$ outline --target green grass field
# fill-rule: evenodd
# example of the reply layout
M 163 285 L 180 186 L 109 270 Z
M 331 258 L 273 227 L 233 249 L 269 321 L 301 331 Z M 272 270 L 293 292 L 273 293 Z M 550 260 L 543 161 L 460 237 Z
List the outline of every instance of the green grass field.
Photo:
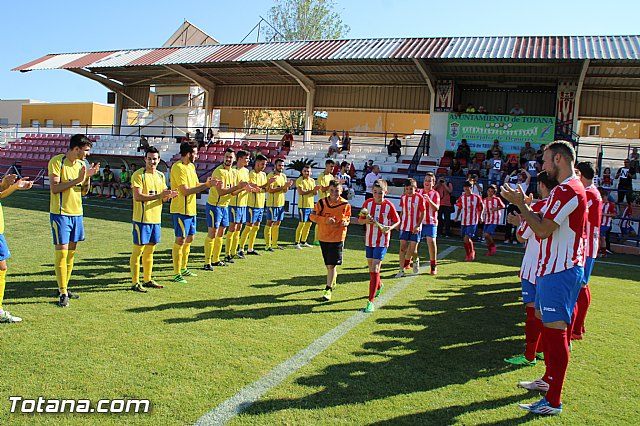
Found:
M 67 309 L 56 307 L 53 250 L 48 220 L 48 193 L 37 191 L 19 193 L 3 200 L 7 238 L 11 251 L 4 308 L 25 319 L 21 324 L 0 324 L 0 425 L 188 425 L 350 317 L 365 305 L 369 280 L 360 226 L 352 226 L 333 301 L 320 303 L 326 273 L 318 247 L 296 252 L 293 248 L 248 259 L 189 280 L 189 285 L 170 284 L 172 231 L 167 215 L 161 242 L 156 252 L 155 278 L 166 287 L 143 294 L 130 292 L 129 259 L 131 244 L 129 202 L 89 199 L 85 208 L 86 241 L 80 245 L 70 286 L 82 296 Z M 587 321 L 587 338 L 574 344 L 563 400 L 565 411 L 557 418 L 536 418 L 516 408 L 516 403 L 537 400 L 540 396 L 515 387 L 518 381 L 542 376 L 543 366 L 513 368 L 501 359 L 523 351 L 524 316 L 517 275 L 521 255 L 501 252 L 494 258 L 481 257 L 473 264 L 463 263 L 464 251 L 457 240 L 442 239 L 439 247 L 459 246 L 440 264 L 438 276 L 420 275 L 385 305 L 229 423 L 234 425 L 435 424 L 639 424 L 640 383 L 637 372 L 640 328 L 639 259 L 617 255 L 596 264 L 592 284 L 593 301 Z M 9 414 L 11 395 L 27 398 L 101 399 L 130 398 L 150 399 L 153 405 L 149 414 L 34 414 Z M 388 292 L 396 285 L 397 243 L 393 243 L 382 274 Z M 203 263 L 203 233 L 198 233 L 189 263 L 195 271 Z M 292 230 L 282 230 L 281 240 L 292 242 Z

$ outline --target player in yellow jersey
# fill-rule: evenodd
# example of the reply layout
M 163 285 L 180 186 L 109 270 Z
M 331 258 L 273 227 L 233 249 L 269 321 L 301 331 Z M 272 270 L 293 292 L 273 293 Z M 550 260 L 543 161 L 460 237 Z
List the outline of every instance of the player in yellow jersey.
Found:
M 14 316 L 3 309 L 3 303 L 6 280 L 7 264 L 6 260 L 11 256 L 7 243 L 4 236 L 4 215 L 0 204 L 0 323 L 13 323 L 23 321 L 20 317 Z M 6 198 L 17 190 L 29 190 L 32 186 L 32 182 L 28 181 L 27 178 L 17 179 L 16 174 L 10 174 L 5 176 L 0 184 L 0 198 Z
M 175 240 L 172 251 L 172 257 L 174 272 L 173 282 L 187 284 L 185 276 L 197 276 L 187 268 L 188 259 L 190 252 L 190 247 L 196 233 L 196 194 L 206 190 L 218 183 L 210 177 L 203 183 L 199 181 L 194 164 L 198 153 L 198 147 L 194 141 L 186 141 L 181 143 L 180 148 L 181 159 L 171 167 L 170 178 L 171 189 L 177 191 L 178 195 L 171 199 L 170 210 L 173 220 L 175 236 Z
M 92 141 L 84 135 L 78 133 L 70 138 L 69 147 L 66 153 L 54 156 L 48 163 L 48 171 L 50 187 L 50 221 L 55 249 L 54 269 L 58 286 L 59 302 L 59 307 L 68 307 L 70 298 L 78 298 L 78 296 L 68 291 L 68 285 L 73 267 L 77 242 L 85 240 L 83 221 L 82 197 L 88 193 L 90 177 L 99 172 L 100 164 L 96 163 L 87 168 L 85 161 L 92 146 Z
M 325 162 L 325 170 L 318 176 L 317 181 L 317 185 L 319 186 L 318 195 L 318 200 L 325 198 L 330 194 L 328 192 L 329 188 L 330 182 L 336 178 L 332 173 L 335 166 L 335 161 L 331 159 L 327 159 Z M 318 227 L 316 226 L 314 230 L 314 245 L 319 245 L 318 236 Z
M 244 247 L 248 243 L 247 255 L 261 255 L 255 249 L 255 243 L 260 226 L 264 213 L 267 185 L 275 180 L 275 177 L 269 181 L 264 171 L 266 167 L 267 159 L 263 154 L 257 154 L 253 170 L 249 174 L 249 181 L 257 190 L 248 194 L 247 211 L 248 215 L 247 219 L 247 223 L 240 239 L 240 247 L 239 254 L 245 254 Z
M 274 165 L 275 169 L 267 177 L 271 181 L 267 186 L 267 192 L 268 194 L 266 203 L 267 213 L 267 222 L 264 233 L 265 243 L 265 250 L 272 252 L 276 249 L 284 249 L 278 245 L 279 231 L 281 222 L 284 217 L 285 194 L 294 184 L 293 180 L 287 181 L 287 176 L 283 173 L 284 167 L 284 159 L 277 159 Z
M 310 219 L 310 215 L 314 205 L 314 197 L 317 193 L 320 187 L 316 185 L 315 181 L 311 176 L 311 169 L 310 165 L 305 165 L 301 171 L 301 175 L 296 181 L 296 185 L 299 198 L 298 206 L 299 216 L 299 222 L 296 229 L 295 242 L 295 248 L 300 249 L 303 247 L 313 247 L 307 243 L 307 240 L 312 223 Z
M 167 188 L 165 175 L 157 170 L 157 166 L 160 160 L 160 155 L 157 148 L 150 146 L 145 153 L 145 168 L 135 171 L 130 179 L 133 201 L 133 250 L 130 259 L 130 266 L 133 284 L 131 289 L 138 292 L 147 293 L 146 288 L 164 288 L 152 279 L 153 257 L 156 244 L 160 242 L 161 228 L 162 203 L 178 195 L 178 191 Z M 144 282 L 140 283 L 140 263 L 141 256 L 144 276 Z
M 248 182 L 236 183 L 235 171 L 232 167 L 235 157 L 235 153 L 230 147 L 225 152 L 223 164 L 217 167 L 212 174 L 212 179 L 219 180 L 221 185 L 212 187 L 207 200 L 206 211 L 206 217 L 208 229 L 208 234 L 204 241 L 205 261 L 204 270 L 212 271 L 214 266 L 226 266 L 227 264 L 220 260 L 223 238 L 229 223 L 229 205 L 234 192 L 238 191 L 247 187 Z
M 229 206 L 230 226 L 227 233 L 227 238 L 225 243 L 227 254 L 225 261 L 233 263 L 233 257 L 244 258 L 244 254 L 238 251 L 240 237 L 242 226 L 247 220 L 247 207 L 250 192 L 243 188 L 234 192 Z M 236 183 L 246 182 L 249 183 L 249 169 L 246 167 L 249 160 L 249 153 L 244 150 L 239 150 L 236 154 Z M 259 189 L 253 187 L 256 191 Z

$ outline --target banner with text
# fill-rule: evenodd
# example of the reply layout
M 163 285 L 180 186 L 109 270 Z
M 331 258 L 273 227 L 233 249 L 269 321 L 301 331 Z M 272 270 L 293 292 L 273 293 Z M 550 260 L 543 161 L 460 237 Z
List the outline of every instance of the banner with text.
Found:
M 478 114 L 465 114 L 449 113 L 448 118 L 448 126 L 447 149 L 455 152 L 461 140 L 465 138 L 472 152 L 486 152 L 497 138 L 503 149 L 504 154 L 519 154 L 526 142 L 530 142 L 532 147 L 537 150 L 541 144 L 550 144 L 554 139 L 555 117 L 539 116 L 521 116 Z

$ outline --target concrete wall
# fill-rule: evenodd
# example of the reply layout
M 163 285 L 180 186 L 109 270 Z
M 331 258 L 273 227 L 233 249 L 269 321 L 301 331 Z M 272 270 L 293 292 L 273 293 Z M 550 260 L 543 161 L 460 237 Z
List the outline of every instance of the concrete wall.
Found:
M 588 127 L 591 125 L 600 125 L 600 132 L 599 137 L 606 138 L 640 139 L 640 122 L 622 121 L 608 121 L 592 119 L 582 119 L 579 123 L 579 136 L 588 136 Z
M 88 125 L 92 126 L 105 125 L 109 125 L 113 123 L 114 111 L 113 106 L 109 105 L 88 102 L 86 103 L 35 103 L 22 105 L 22 125 L 30 125 L 31 121 L 35 119 L 39 121 L 40 126 L 45 126 L 46 120 L 53 120 L 54 126 L 65 125 L 70 126 L 73 120 L 79 120 L 81 125 Z
M 32 103 L 40 103 L 40 101 L 35 101 L 27 99 L 20 99 L 16 100 L 0 100 L 0 119 L 5 119 L 0 121 L 4 122 L 5 121 L 9 124 L 15 124 L 22 123 L 22 105 Z

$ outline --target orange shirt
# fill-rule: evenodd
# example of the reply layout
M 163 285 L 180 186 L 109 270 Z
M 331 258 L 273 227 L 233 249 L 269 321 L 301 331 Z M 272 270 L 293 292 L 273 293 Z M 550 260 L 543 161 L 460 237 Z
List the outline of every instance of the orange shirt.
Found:
M 342 220 L 348 220 L 351 216 L 351 207 L 347 200 L 341 197 L 335 205 L 332 205 L 328 197 L 319 199 L 310 215 L 310 219 L 317 224 L 318 234 L 318 240 L 324 242 L 340 242 L 345 240 L 347 232 L 347 227 L 342 226 Z M 331 224 L 327 222 L 329 218 L 334 218 L 336 222 Z

